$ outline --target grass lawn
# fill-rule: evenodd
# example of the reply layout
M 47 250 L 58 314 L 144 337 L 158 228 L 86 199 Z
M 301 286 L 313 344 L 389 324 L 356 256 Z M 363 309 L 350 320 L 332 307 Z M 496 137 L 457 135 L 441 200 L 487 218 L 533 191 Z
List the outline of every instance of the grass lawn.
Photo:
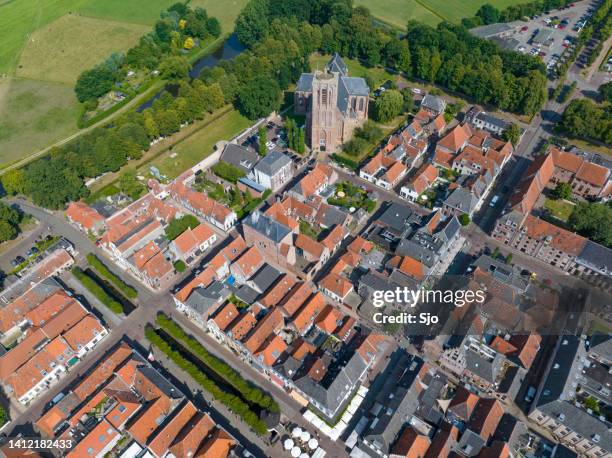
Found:
M 473 16 L 480 6 L 485 3 L 489 3 L 501 10 L 512 4 L 519 4 L 523 0 L 492 0 L 488 1 L 480 0 L 387 0 L 383 1 L 375 0 L 356 0 L 355 4 L 368 7 L 374 16 L 393 26 L 403 29 L 409 20 L 416 20 L 431 25 L 435 25 L 443 20 L 459 23 L 462 18 Z
M 17 72 L 17 76 L 33 79 L 62 82 L 73 84 L 81 72 L 101 62 L 114 52 L 122 52 L 137 44 L 141 36 L 150 31 L 150 26 L 110 21 L 74 15 L 65 15 L 33 33 L 27 42 L 20 57 Z
M 76 123 L 79 113 L 79 108 L 71 85 L 48 82 L 7 78 L 0 80 L 0 164 L 8 164 L 28 155 L 37 150 L 66 137 L 77 130 Z
M 555 200 L 546 198 L 544 206 L 550 213 L 552 216 L 565 222 L 567 222 L 574 208 L 574 204 L 567 201 L 561 199 Z
M 251 121 L 241 115 L 235 110 L 231 109 L 194 134 L 175 146 L 172 150 L 168 151 L 146 164 L 142 165 L 139 171 L 143 174 L 147 174 L 151 165 L 157 166 L 161 173 L 172 179 L 179 175 L 182 172 L 191 167 L 213 152 L 214 145 L 221 140 L 229 140 L 246 128 L 251 125 Z

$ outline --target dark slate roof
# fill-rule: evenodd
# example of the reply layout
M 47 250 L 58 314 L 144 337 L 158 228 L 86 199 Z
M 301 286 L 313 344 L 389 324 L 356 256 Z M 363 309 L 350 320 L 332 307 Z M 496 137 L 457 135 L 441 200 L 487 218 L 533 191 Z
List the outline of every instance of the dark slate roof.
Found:
M 302 364 L 303 363 L 292 356 L 289 356 L 281 362 L 274 364 L 273 369 L 279 374 L 287 379 L 292 380 L 297 373 Z
M 256 210 L 248 217 L 243 220 L 243 224 L 247 225 L 274 242 L 279 243 L 285 236 L 292 231 L 284 225 L 279 223 L 267 215 L 263 214 Z
M 512 23 L 495 23 L 470 29 L 470 32 L 474 35 L 481 38 L 488 38 L 496 35 L 502 33 L 506 32 L 515 28 L 517 26 Z
M 362 96 L 369 96 L 369 88 L 364 78 L 358 77 L 352 77 L 344 76 L 340 78 L 341 85 L 342 84 L 345 86 L 346 90 L 349 95 Z
M 180 399 L 184 397 L 180 390 L 171 383 L 156 370 L 152 367 L 147 365 L 137 367 L 139 371 L 167 396 L 172 399 Z
M 541 388 L 541 392 L 537 399 L 535 405 L 539 408 L 547 404 L 560 400 L 572 399 L 575 394 L 575 386 L 573 386 L 579 373 L 580 369 L 579 361 L 584 348 L 578 336 L 565 335 L 560 337 L 560 343 L 554 356 L 553 362 Z
M 303 92 L 311 92 L 312 90 L 312 83 L 314 78 L 314 74 L 310 73 L 302 73 L 297 83 L 296 91 Z
M 248 304 L 253 304 L 257 299 L 259 295 L 259 292 L 247 285 L 242 285 L 236 289 L 234 295 L 240 300 Z
M 266 188 L 253 180 L 252 180 L 248 178 L 244 177 L 237 180 L 241 183 L 261 193 L 265 192 Z
M 612 454 L 612 430 L 603 422 L 594 417 L 584 410 L 576 406 L 570 402 L 559 400 L 540 407 L 539 410 L 563 424 L 581 436 L 593 442 L 608 452 Z
M 272 151 L 271 153 L 267 154 L 264 158 L 260 160 L 254 168 L 256 170 L 271 177 L 278 173 L 282 169 L 287 166 L 291 164 L 291 159 L 287 156 L 281 152 L 277 151 Z
M 465 357 L 466 363 L 466 369 L 492 384 L 496 382 L 498 376 L 501 370 L 504 357 L 497 353 L 493 359 L 486 358 L 475 352 L 470 350 L 468 350 Z
M 250 281 L 254 284 L 257 290 L 261 293 L 263 293 L 269 289 L 277 280 L 282 274 L 282 273 L 275 268 L 268 264 L 265 264 L 254 276 Z
M 232 143 L 228 143 L 222 153 L 220 159 L 220 161 L 226 162 L 242 169 L 246 173 L 250 172 L 260 159 L 257 153 L 247 148 Z
M 458 187 L 452 192 L 444 202 L 444 204 L 452 208 L 458 209 L 460 211 L 464 213 L 471 213 L 475 208 L 477 204 L 477 198 L 469 191 L 461 187 Z
M 200 313 L 205 313 L 212 307 L 224 301 L 232 292 L 223 283 L 215 281 L 206 287 L 199 287 L 194 289 L 187 299 L 186 304 Z
M 333 73 L 339 73 L 343 75 L 348 75 L 348 68 L 338 53 L 335 53 L 334 55 L 326 65 L 326 70 Z
M 343 225 L 345 222 L 348 216 L 346 212 L 332 205 L 322 204 L 317 213 L 317 221 L 322 225 L 329 228 L 335 225 Z
M 369 442 L 375 444 L 384 454 L 388 455 L 392 445 L 395 441 L 406 420 L 416 412 L 419 406 L 419 389 L 414 385 L 418 384 L 417 377 L 424 363 L 422 359 L 413 355 L 403 354 L 397 361 L 391 373 L 387 376 L 383 385 L 377 393 L 375 405 L 371 412 L 375 416 L 363 433 L 363 437 Z
M 591 268 L 592 269 L 602 273 L 612 273 L 612 250 L 589 240 L 585 245 L 582 251 L 577 258 L 577 262 Z
M 442 98 L 428 94 L 422 99 L 421 106 L 436 112 L 440 113 L 444 112 L 446 106 L 446 102 Z
M 385 225 L 392 228 L 398 232 L 402 232 L 405 228 L 413 212 L 409 207 L 395 202 L 393 202 L 377 220 L 381 222 Z
M 498 118 L 485 112 L 481 112 L 476 115 L 476 118 L 480 120 L 485 123 L 487 123 L 496 126 L 501 129 L 506 129 L 510 124 L 510 123 L 500 118 Z
M 459 441 L 455 446 L 454 449 L 461 453 L 463 456 L 470 457 L 474 457 L 478 455 L 486 443 L 484 439 L 479 435 L 471 430 L 467 429 L 462 435 Z

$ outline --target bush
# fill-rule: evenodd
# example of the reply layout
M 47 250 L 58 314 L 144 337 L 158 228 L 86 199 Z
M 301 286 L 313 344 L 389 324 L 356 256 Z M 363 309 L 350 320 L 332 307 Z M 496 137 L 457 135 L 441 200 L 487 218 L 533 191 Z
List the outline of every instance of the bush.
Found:
M 365 139 L 359 137 L 355 137 L 343 144 L 342 148 L 345 153 L 351 156 L 355 156 L 356 157 L 362 154 L 363 150 L 367 147 L 367 143 Z
M 87 260 L 90 265 L 101 275 L 111 282 L 124 294 L 129 298 L 133 299 L 137 297 L 137 290 L 131 286 L 126 283 L 120 278 L 107 268 L 107 266 L 96 256 L 92 253 L 87 254 Z
M 194 364 L 189 361 L 171 347 L 151 326 L 147 325 L 145 332 L 145 336 L 149 342 L 165 354 L 172 361 L 189 375 L 201 386 L 214 397 L 239 416 L 259 435 L 265 435 L 267 431 L 266 425 L 249 407 L 244 401 L 237 396 L 233 395 L 222 390 L 214 381 L 210 379 Z
M 271 411 L 278 412 L 278 406 L 274 399 L 246 380 L 236 371 L 226 363 L 210 353 L 193 337 L 186 334 L 180 326 L 170 318 L 161 313 L 157 315 L 156 322 L 158 326 L 178 341 L 181 341 L 190 351 L 234 388 L 247 400 Z
M 381 128 L 377 126 L 374 122 L 368 120 L 363 126 L 355 130 L 355 136 L 364 140 L 368 142 L 372 142 L 380 138 L 383 133 Z
M 347 167 L 352 170 L 356 170 L 359 166 L 360 165 L 356 162 L 350 159 L 341 156 L 335 153 L 334 152 L 331 156 L 332 159 L 336 162 Z
M 172 219 L 164 231 L 168 240 L 173 240 L 181 234 L 188 228 L 192 229 L 198 226 L 199 222 L 195 216 L 191 215 L 185 215 L 184 217 Z
M 245 176 L 244 171 L 237 167 L 224 161 L 221 161 L 212 166 L 212 170 L 215 175 L 228 181 L 235 184 L 239 179 Z
M 186 265 L 182 260 L 178 260 L 174 263 L 174 267 L 177 272 L 181 273 L 185 271 L 186 269 Z
M 458 219 L 462 226 L 466 226 L 470 224 L 471 221 L 469 215 L 464 213 L 465 214 L 460 215 Z
M 74 267 L 72 270 L 73 275 L 77 278 L 84 287 L 102 303 L 115 313 L 119 314 L 124 313 L 123 306 L 108 294 L 94 279 L 89 276 L 78 267 Z

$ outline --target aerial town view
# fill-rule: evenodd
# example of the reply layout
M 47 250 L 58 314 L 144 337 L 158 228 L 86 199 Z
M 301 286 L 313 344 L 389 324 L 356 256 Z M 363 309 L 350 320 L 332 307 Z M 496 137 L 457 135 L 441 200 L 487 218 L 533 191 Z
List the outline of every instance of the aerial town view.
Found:
M 612 458 L 612 0 L 139 0 L 0 0 L 0 458 L 292 458 Z

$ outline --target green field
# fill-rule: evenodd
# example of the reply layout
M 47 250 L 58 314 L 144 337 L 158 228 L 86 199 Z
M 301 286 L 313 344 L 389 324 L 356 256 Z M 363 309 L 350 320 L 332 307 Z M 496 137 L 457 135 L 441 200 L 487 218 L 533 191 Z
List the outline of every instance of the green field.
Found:
M 393 26 L 403 29 L 409 20 L 417 20 L 431 25 L 435 25 L 443 20 L 458 23 L 462 18 L 473 16 L 480 6 L 485 3 L 489 3 L 501 9 L 513 4 L 520 4 L 524 0 L 491 0 L 487 2 L 483 0 L 356 0 L 354 4 L 366 6 L 376 18 Z
M 76 123 L 79 113 L 79 107 L 75 97 L 72 85 L 57 83 L 9 78 L 0 79 L 0 164 L 10 163 L 65 137 L 76 131 Z
M 19 61 L 17 76 L 26 78 L 62 82 L 73 84 L 81 72 L 92 67 L 105 59 L 113 52 L 124 51 L 137 44 L 141 36 L 150 30 L 150 26 L 104 20 L 74 15 L 65 15 L 33 33 L 24 48 Z
M 151 165 L 157 166 L 161 173 L 167 176 L 171 179 L 176 177 L 182 172 L 196 164 L 207 156 L 212 153 L 216 143 L 222 140 L 229 140 L 252 124 L 250 121 L 241 115 L 235 109 L 231 109 L 212 121 L 194 134 L 175 146 L 172 150 L 167 152 L 141 167 L 140 174 L 147 174 Z M 223 108 L 220 110 L 227 110 L 227 108 Z M 170 157 L 175 154 L 175 157 Z
M 550 213 L 554 217 L 566 223 L 574 210 L 574 205 L 570 202 L 560 199 L 555 200 L 546 198 L 544 206 Z

